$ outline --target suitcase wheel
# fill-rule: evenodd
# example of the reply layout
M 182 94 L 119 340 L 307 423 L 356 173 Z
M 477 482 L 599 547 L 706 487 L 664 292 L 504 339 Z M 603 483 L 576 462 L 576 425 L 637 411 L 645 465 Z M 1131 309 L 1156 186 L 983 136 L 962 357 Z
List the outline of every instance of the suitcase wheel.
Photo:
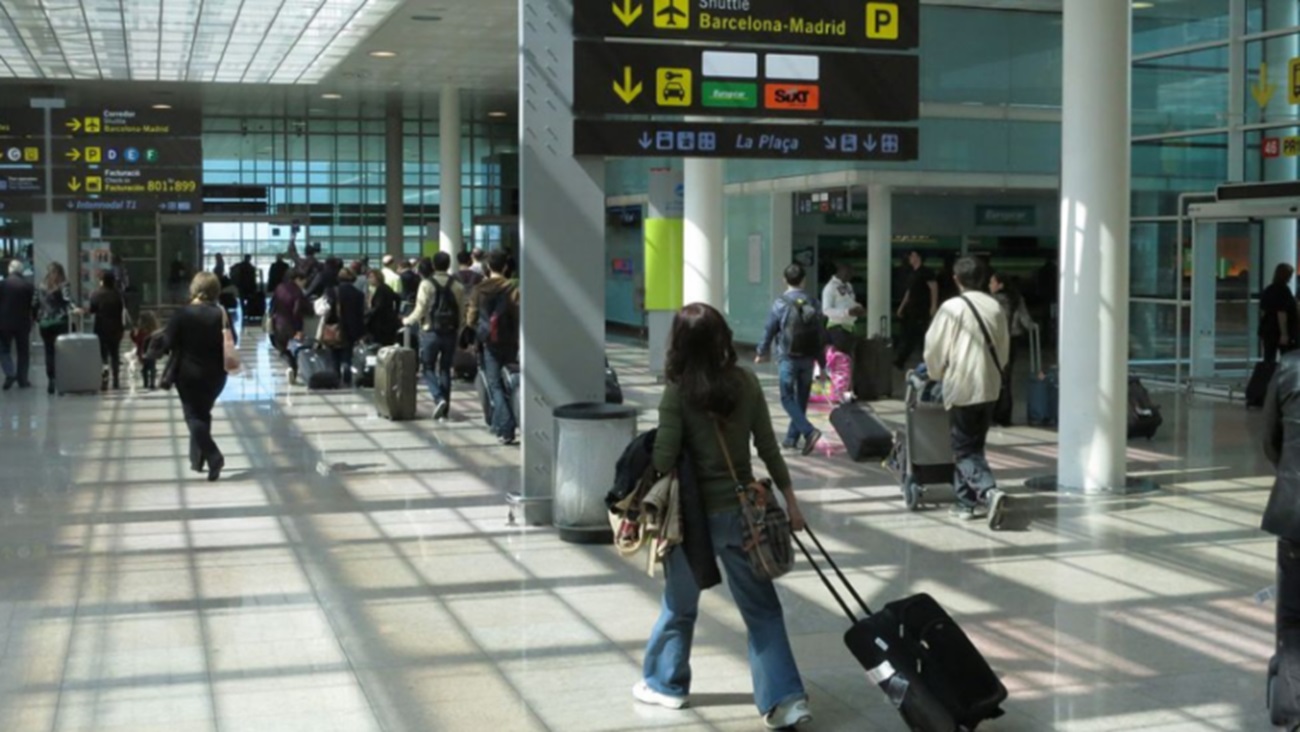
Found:
M 915 481 L 912 477 L 908 476 L 903 479 L 902 490 L 905 507 L 910 511 L 916 511 L 920 509 L 923 492 L 922 486 Z

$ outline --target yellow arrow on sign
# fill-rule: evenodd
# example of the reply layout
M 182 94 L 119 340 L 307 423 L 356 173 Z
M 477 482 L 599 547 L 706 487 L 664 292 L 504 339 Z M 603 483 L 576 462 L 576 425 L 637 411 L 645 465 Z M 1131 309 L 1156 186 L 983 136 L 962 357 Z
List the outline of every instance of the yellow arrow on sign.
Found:
M 627 104 L 631 104 L 643 92 L 643 84 L 639 82 L 634 83 L 631 67 L 625 66 L 623 69 L 623 81 L 621 85 L 617 80 L 613 84 L 613 88 L 616 94 Z
M 80 190 L 82 186 L 78 178 L 73 176 L 68 183 L 68 187 L 71 191 L 75 192 Z
M 81 157 L 81 153 L 79 148 L 73 148 L 64 154 L 65 156 L 72 161 L 75 162 L 79 161 Z
M 1259 74 L 1259 79 L 1251 86 L 1251 93 L 1261 110 L 1266 109 L 1275 93 L 1277 86 L 1269 81 L 1268 76 L 1268 66 L 1266 62 L 1261 62 Z
M 643 11 L 643 6 L 639 3 L 633 7 L 633 0 L 624 0 L 621 7 L 616 3 L 612 5 L 613 12 L 616 16 L 626 27 L 630 27 L 641 15 Z
M 69 128 L 72 132 L 76 132 L 80 131 L 82 124 L 79 118 L 73 118 L 65 123 L 65 126 Z

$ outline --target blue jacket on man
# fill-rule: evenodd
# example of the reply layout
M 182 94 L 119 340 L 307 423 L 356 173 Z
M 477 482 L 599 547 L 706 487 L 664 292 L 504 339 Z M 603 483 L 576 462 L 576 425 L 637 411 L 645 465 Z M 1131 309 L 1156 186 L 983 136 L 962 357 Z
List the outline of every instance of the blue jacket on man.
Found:
M 798 299 L 805 299 L 818 313 L 818 322 L 822 332 L 822 343 L 826 342 L 828 337 L 825 328 L 825 322 L 819 301 L 801 288 L 791 288 L 775 300 L 771 309 L 762 340 L 758 348 L 757 355 L 766 359 L 771 351 L 774 360 L 778 362 L 787 358 L 786 349 L 786 341 L 781 331 L 789 310 Z M 815 357 L 810 357 L 818 363 L 824 365 L 824 352 L 820 350 Z

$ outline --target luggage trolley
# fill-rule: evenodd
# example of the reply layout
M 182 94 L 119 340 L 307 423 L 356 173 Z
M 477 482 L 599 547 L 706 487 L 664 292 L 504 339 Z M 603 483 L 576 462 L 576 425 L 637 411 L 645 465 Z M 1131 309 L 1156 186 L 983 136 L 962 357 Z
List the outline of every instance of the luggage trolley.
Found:
M 929 389 L 939 388 L 932 382 L 927 382 L 914 372 L 909 372 L 906 379 L 905 400 L 905 428 L 895 436 L 895 447 L 889 463 L 898 475 L 905 504 L 909 510 L 917 511 L 926 503 L 935 504 L 951 502 L 955 500 L 952 484 L 955 466 L 951 445 L 951 430 L 949 416 L 941 401 L 927 401 L 924 397 Z

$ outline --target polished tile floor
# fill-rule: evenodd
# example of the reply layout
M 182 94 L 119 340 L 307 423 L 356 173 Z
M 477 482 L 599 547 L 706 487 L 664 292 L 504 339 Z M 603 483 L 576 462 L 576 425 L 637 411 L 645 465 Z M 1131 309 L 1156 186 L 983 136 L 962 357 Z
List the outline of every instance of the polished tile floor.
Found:
M 184 427 L 173 395 L 131 393 L 52 399 L 40 388 L 0 396 L 0 728 L 6 732 L 291 731 L 756 730 L 740 619 L 725 592 L 706 593 L 697 637 L 693 707 L 679 712 L 639 707 L 630 698 L 647 632 L 656 616 L 659 582 L 605 548 L 564 544 L 551 531 L 510 526 L 503 495 L 517 484 L 518 451 L 493 444 L 466 392 L 451 423 L 390 423 L 375 417 L 366 393 L 309 394 L 288 386 L 259 339 L 248 339 L 250 372 L 232 381 L 219 405 L 217 435 L 228 457 L 226 477 L 212 485 L 186 470 Z M 1016 497 L 1011 530 L 993 535 L 982 524 L 955 524 L 942 509 L 908 513 L 890 476 L 878 467 L 852 465 L 832 439 L 819 455 L 791 460 L 810 518 L 869 601 L 877 604 L 916 591 L 933 592 L 960 620 L 1010 687 L 1007 716 L 980 729 L 1009 732 L 1134 730 L 1177 732 L 1267 729 L 1262 675 L 1270 650 L 1272 604 L 1255 596 L 1271 583 L 1273 543 L 1256 529 L 1270 477 L 1252 437 L 1255 418 L 1237 404 L 1157 394 L 1168 422 L 1154 442 L 1133 445 L 1130 468 L 1164 486 L 1158 494 L 1086 498 L 1031 492 L 1022 480 L 1049 472 L 1057 450 L 1052 433 L 1030 428 L 999 430 L 992 436 L 994 466 Z M 901 724 L 840 643 L 846 621 L 807 565 L 778 583 L 816 716 L 812 731 L 902 730 Z M 652 407 L 658 391 L 634 347 L 610 346 L 632 404 Z M 880 411 L 895 420 L 901 406 L 886 402 Z

